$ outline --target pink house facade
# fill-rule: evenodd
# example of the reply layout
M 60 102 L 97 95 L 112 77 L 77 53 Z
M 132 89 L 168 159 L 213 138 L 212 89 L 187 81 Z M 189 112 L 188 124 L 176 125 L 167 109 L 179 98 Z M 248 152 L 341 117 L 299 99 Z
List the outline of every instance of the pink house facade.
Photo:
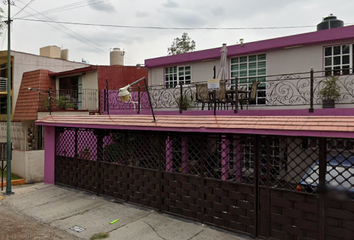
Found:
M 238 78 L 238 84 L 249 89 L 254 81 L 259 82 L 256 99 L 252 104 L 253 109 L 272 108 L 270 109 L 308 108 L 310 93 L 311 69 L 313 69 L 314 108 L 321 108 L 322 101 L 318 95 L 318 91 L 323 87 L 322 83 L 326 76 L 333 75 L 339 76 L 339 81 L 341 96 L 337 103 L 339 108 L 353 107 L 354 98 L 352 84 L 354 80 L 353 73 L 354 26 L 348 26 L 325 30 L 253 42 L 246 42 L 228 47 L 227 60 L 227 77 L 229 87 L 235 84 L 233 79 Z M 190 110 L 199 109 L 193 96 L 196 90 L 194 85 L 216 77 L 220 67 L 220 55 L 221 47 L 210 49 L 202 50 L 189 53 L 150 59 L 145 60 L 145 66 L 149 72 L 149 83 L 152 91 L 159 92 L 164 91 L 171 95 L 176 94 L 171 92 L 181 83 L 192 92 Z

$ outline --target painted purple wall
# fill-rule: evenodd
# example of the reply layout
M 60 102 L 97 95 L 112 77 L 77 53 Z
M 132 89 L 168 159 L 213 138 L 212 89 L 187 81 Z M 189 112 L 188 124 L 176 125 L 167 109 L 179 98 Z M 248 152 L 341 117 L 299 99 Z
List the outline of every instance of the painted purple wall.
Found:
M 46 126 L 45 129 L 45 152 L 44 173 L 44 183 L 54 185 L 55 181 L 55 127 L 50 126 Z
M 261 52 L 293 46 L 302 45 L 306 45 L 336 41 L 352 39 L 354 38 L 354 26 L 348 26 L 346 27 L 336 28 L 325 30 L 277 38 L 264 40 L 255 42 L 245 43 L 243 46 L 239 45 L 233 45 L 228 47 L 228 56 L 233 56 Z M 189 62 L 198 61 L 206 59 L 219 58 L 221 47 L 188 53 L 149 59 L 145 60 L 145 67 L 151 68 L 161 66 L 165 66 L 173 64 L 179 64 Z
M 313 113 L 309 113 L 309 109 L 275 109 L 253 110 L 239 110 L 236 115 L 233 110 L 217 110 L 217 116 L 354 116 L 354 108 L 335 108 L 333 109 L 315 109 Z M 202 111 L 200 110 L 193 110 L 189 111 L 183 111 L 182 115 L 193 116 L 213 115 L 215 111 L 210 111 L 206 110 Z M 137 112 L 132 110 L 110 110 L 110 115 L 122 115 L 137 114 Z M 180 115 L 179 111 L 155 111 L 155 115 Z M 142 109 L 140 114 L 146 115 L 150 115 L 151 111 L 146 109 Z

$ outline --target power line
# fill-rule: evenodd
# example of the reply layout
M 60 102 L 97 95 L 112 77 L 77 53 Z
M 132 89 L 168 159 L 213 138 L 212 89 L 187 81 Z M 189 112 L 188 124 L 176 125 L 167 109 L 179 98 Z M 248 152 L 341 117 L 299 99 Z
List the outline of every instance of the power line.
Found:
M 260 30 L 265 29 L 263 30 L 274 29 L 284 29 L 305 28 L 312 28 L 316 26 L 310 25 L 298 26 L 268 27 L 172 27 L 150 26 L 143 26 L 121 25 L 105 24 L 83 23 L 76 22 L 58 21 L 50 21 L 35 19 L 17 18 L 17 20 L 27 21 L 38 22 L 47 22 L 64 24 L 71 25 L 88 26 L 103 27 L 120 28 L 141 29 L 145 29 L 166 30 Z
M 39 18 L 34 15 L 36 14 L 32 14 L 26 11 L 24 11 L 30 14 L 30 15 L 35 17 L 36 18 L 37 18 L 37 21 L 45 22 L 46 23 L 60 31 L 67 35 L 72 37 L 85 44 L 96 49 L 97 50 L 107 54 L 108 53 L 111 51 L 107 51 L 107 49 L 89 39 L 71 30 L 65 26 L 59 23 L 57 23 L 53 20 L 47 16 L 30 7 L 28 7 L 37 13 L 50 20 L 48 21 L 44 20 Z M 52 23 L 57 24 L 62 27 L 76 35 L 80 37 L 79 38 L 67 32 L 66 32 L 59 28 L 53 25 L 52 24 Z M 134 63 L 133 60 L 129 59 L 126 56 L 126 60 L 130 62 Z M 105 2 L 101 0 L 100 2 L 96 2 L 98 3 Z M 21 0 L 17 0 L 23 4 Z M 109 0 L 104 0 L 107 1 L 111 1 Z M 81 40 L 84 39 L 85 41 Z M 92 44 L 88 43 L 91 42 Z M 35 19 L 31 19 L 34 20 L 36 20 Z M 91 0 L 93 1 L 95 0 Z
M 14 15 L 13 18 L 19 14 L 27 7 L 33 2 L 35 1 L 33 0 L 32 0 L 28 3 Z
M 50 20 L 45 21 L 47 20 L 39 19 L 37 16 L 37 21 L 45 22 L 56 29 L 71 37 L 76 39 L 81 42 L 89 46 L 94 48 L 99 51 L 105 52 L 101 46 L 93 42 L 89 39 L 71 30 L 64 26 L 59 23 L 56 23 L 55 21 L 41 13 L 34 9 L 30 7 L 28 7 L 32 10 L 46 18 Z M 73 33 L 71 34 L 51 24 L 52 23 L 57 24 L 60 26 Z M 77 35 L 83 39 L 81 39 L 79 38 L 74 35 L 73 34 L 76 34 Z M 88 43 L 89 42 L 93 43 L 94 45 Z M 30 13 L 26 11 L 28 13 L 31 15 L 34 15 Z M 96 45 L 99 47 L 93 46 L 95 45 Z M 17 1 L 21 2 L 23 4 L 20 0 Z M 34 18 L 33 20 L 35 20 Z
M 43 14 L 48 14 L 60 12 L 74 9 L 97 4 L 109 1 L 112 1 L 110 0 L 87 0 L 89 1 L 84 0 L 86 1 L 81 1 L 69 4 L 59 7 L 58 7 L 41 12 L 40 13 Z M 33 16 L 39 15 L 39 13 L 38 13 L 31 16 Z M 29 17 L 30 15 L 28 15 L 23 18 Z

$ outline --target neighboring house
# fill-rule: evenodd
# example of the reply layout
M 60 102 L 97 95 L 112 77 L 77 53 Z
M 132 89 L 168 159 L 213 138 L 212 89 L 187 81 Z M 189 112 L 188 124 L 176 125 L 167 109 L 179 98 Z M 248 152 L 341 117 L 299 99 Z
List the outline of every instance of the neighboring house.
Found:
M 17 174 L 25 178 L 27 182 L 38 181 L 43 180 L 43 171 L 41 179 L 40 174 L 31 174 L 32 169 L 38 172 L 43 166 L 43 154 L 44 133 L 42 127 L 35 126 L 34 122 L 39 119 L 48 115 L 82 115 L 86 116 L 100 113 L 100 96 L 107 85 L 105 80 L 108 80 L 109 88 L 120 88 L 142 77 L 147 77 L 147 71 L 144 69 L 138 69 L 134 66 L 116 65 L 123 64 L 123 59 L 116 58 L 115 54 L 111 54 L 111 66 L 97 66 L 86 64 L 73 62 L 62 59 L 59 57 L 67 58 L 67 51 L 54 46 L 50 46 L 41 49 L 41 54 L 46 56 L 40 56 L 24 53 L 12 52 L 13 70 L 13 83 L 12 90 L 13 96 L 12 100 L 13 106 L 11 127 L 13 148 L 13 171 Z M 2 141 L 6 141 L 6 100 L 4 102 L 3 122 L 0 122 L 0 137 Z M 6 84 L 6 51 L 4 57 L 0 59 L 4 59 L 4 68 L 0 72 L 5 79 Z M 119 51 L 112 51 L 117 55 L 122 56 Z M 6 89 L 3 95 L 4 99 L 6 99 Z
M 289 80 L 289 77 L 281 77 L 284 75 L 289 75 L 291 81 L 295 78 L 309 78 L 311 67 L 315 72 L 315 77 L 321 77 L 329 75 L 349 75 L 353 73 L 352 69 L 354 65 L 354 26 L 348 26 L 294 35 L 253 42 L 243 42 L 240 44 L 228 46 L 227 76 L 230 80 L 238 77 L 240 85 L 247 85 L 249 89 L 252 83 L 256 81 L 260 82 L 257 97 L 254 103 L 258 105 L 288 105 L 294 102 L 285 99 L 280 103 L 275 103 L 275 81 L 280 81 Z M 177 86 L 182 82 L 185 86 L 198 82 L 206 81 L 210 79 L 215 78 L 218 72 L 220 63 L 220 52 L 221 48 L 215 48 L 182 54 L 149 59 L 145 60 L 145 66 L 149 72 L 150 86 L 164 86 L 167 88 L 173 88 Z M 351 93 L 351 89 L 346 89 L 346 84 L 342 83 L 341 91 L 348 95 L 350 99 L 342 99 L 344 103 L 352 103 L 354 99 Z M 285 87 L 295 91 L 299 91 L 299 86 L 295 87 L 287 86 Z M 305 95 L 304 91 L 298 92 L 296 96 Z M 217 67 L 214 73 L 214 67 Z

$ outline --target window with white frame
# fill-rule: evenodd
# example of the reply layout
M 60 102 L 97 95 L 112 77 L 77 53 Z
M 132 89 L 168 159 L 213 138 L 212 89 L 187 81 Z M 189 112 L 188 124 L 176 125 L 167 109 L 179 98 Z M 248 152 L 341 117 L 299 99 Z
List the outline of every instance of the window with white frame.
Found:
M 175 66 L 173 67 L 169 67 L 165 68 L 165 82 L 166 88 L 173 88 L 177 86 L 181 81 L 183 85 L 192 83 L 191 82 L 191 67 L 189 66 Z
M 353 45 L 351 44 L 347 44 L 343 45 L 329 46 L 324 48 L 324 61 L 326 76 L 335 75 L 344 75 L 352 73 L 351 67 L 352 69 L 353 67 Z
M 258 91 L 255 104 L 265 104 L 266 92 L 266 54 L 260 54 L 256 55 L 253 55 L 238 57 L 231 58 L 231 77 L 233 78 L 238 77 L 240 86 L 247 86 L 247 89 L 251 90 L 252 83 L 256 81 L 261 82 L 258 86 Z

